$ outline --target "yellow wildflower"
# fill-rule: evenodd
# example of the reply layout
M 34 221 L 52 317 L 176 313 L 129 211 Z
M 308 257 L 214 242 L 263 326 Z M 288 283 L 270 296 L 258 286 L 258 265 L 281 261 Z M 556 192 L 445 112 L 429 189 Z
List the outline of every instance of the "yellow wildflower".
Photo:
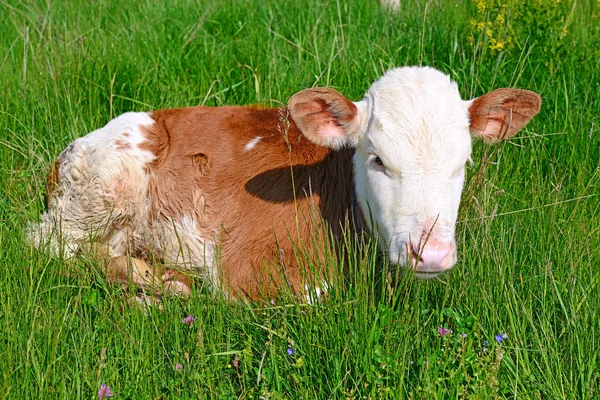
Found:
M 486 8 L 485 2 L 483 1 L 479 1 L 477 4 L 477 12 L 480 14 L 485 14 Z

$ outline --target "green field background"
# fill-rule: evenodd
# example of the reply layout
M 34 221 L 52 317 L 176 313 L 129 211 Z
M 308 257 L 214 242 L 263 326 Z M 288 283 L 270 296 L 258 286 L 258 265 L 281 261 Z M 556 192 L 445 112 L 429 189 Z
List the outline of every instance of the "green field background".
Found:
M 559 0 L 403 1 L 395 14 L 374 1 L 265 0 L 181 1 L 33 1 L 0 0 L 0 399 L 98 398 L 98 389 L 105 383 L 118 399 L 216 398 L 221 399 L 324 399 L 437 398 L 600 399 L 600 2 Z M 369 250 L 362 261 L 353 266 L 350 281 L 335 288 L 326 302 L 309 306 L 283 296 L 266 305 L 229 301 L 198 287 L 190 298 L 164 298 L 162 306 L 144 310 L 128 303 L 124 289 L 107 283 L 94 259 L 58 259 L 26 245 L 23 228 L 42 213 L 46 172 L 53 159 L 74 139 L 92 131 L 123 112 L 196 105 L 256 104 L 281 106 L 297 91 L 312 86 L 330 86 L 356 101 L 386 69 L 406 65 L 428 65 L 442 70 L 458 83 L 463 98 L 473 98 L 500 87 L 520 87 L 538 92 L 544 98 L 541 112 L 518 136 L 496 147 L 475 141 L 457 227 L 458 264 L 438 280 L 393 279 L 396 271 Z M 189 314 L 196 317 L 190 326 L 181 321 Z M 447 328 L 453 332 L 441 336 L 437 328 Z M 501 344 L 494 337 L 504 333 Z

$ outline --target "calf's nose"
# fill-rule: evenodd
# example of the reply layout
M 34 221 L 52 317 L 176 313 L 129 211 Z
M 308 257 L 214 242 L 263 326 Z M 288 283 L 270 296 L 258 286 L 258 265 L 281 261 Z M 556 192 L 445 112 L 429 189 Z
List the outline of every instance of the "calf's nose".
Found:
M 434 239 L 430 239 L 423 245 L 419 246 L 418 244 L 412 243 L 412 260 L 416 272 L 421 273 L 428 273 L 437 274 L 445 271 L 449 269 L 454 265 L 455 259 L 455 246 L 453 242 L 444 242 Z

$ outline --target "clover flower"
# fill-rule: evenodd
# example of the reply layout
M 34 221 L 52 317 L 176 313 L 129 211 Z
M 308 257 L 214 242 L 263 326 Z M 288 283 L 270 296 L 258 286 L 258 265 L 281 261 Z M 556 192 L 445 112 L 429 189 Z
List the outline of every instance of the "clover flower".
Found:
M 183 369 L 183 365 L 181 363 L 177 363 L 175 366 L 175 370 L 180 371 Z
M 98 398 L 101 400 L 109 397 L 113 397 L 114 395 L 111 391 L 111 387 L 106 384 L 102 384 L 98 392 Z
M 443 337 L 449 334 L 452 334 L 453 332 L 453 331 L 447 328 L 440 326 L 437 329 L 438 333 L 440 337 Z
M 195 317 L 191 314 L 187 316 L 181 321 L 185 324 L 189 326 L 190 326 L 196 321 L 196 317 Z

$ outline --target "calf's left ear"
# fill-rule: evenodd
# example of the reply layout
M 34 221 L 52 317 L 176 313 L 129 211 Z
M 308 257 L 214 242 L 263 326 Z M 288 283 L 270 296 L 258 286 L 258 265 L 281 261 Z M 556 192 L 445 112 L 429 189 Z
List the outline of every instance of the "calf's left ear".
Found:
M 290 114 L 297 126 L 306 137 L 317 145 L 338 149 L 345 145 L 355 143 L 356 135 L 360 128 L 360 113 L 356 105 L 338 92 L 329 88 L 312 88 L 298 92 L 291 97 L 288 103 Z
M 541 104 L 541 98 L 538 94 L 531 91 L 519 89 L 505 89 L 496 90 L 470 101 L 466 102 L 470 118 L 470 130 L 472 135 L 481 138 L 488 143 L 495 143 L 509 138 L 513 136 L 521 129 L 539 112 Z

